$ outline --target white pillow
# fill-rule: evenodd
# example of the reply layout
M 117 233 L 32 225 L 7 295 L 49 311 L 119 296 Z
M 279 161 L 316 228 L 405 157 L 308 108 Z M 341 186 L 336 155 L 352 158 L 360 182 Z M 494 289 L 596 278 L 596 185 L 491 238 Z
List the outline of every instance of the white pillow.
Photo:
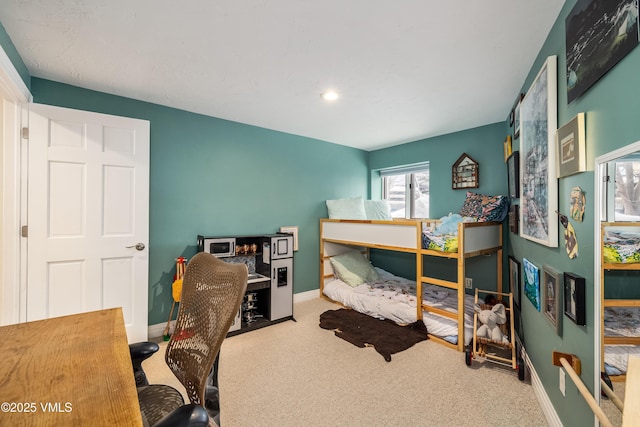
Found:
M 362 220 L 367 219 L 364 207 L 363 197 L 357 197 L 355 198 L 348 198 L 332 200 L 326 200 L 327 209 L 328 209 L 329 218 L 336 219 L 345 219 Z
M 364 283 L 368 283 L 375 282 L 379 277 L 378 273 L 370 263 L 368 259 L 359 251 L 352 251 L 344 254 L 331 257 L 330 262 L 336 276 L 348 285 L 354 287 Z
M 387 200 L 364 200 L 364 206 L 366 214 L 366 218 L 370 220 L 393 220 L 390 212 L 390 208 Z

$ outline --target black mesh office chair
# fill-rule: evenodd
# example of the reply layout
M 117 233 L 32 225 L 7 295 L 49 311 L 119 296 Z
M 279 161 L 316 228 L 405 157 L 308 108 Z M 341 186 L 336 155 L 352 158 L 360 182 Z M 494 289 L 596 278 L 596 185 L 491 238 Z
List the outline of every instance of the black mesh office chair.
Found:
M 162 426 L 167 425 L 202 426 L 212 420 L 219 424 L 219 395 L 217 385 L 217 363 L 221 345 L 239 309 L 246 290 L 248 273 L 245 265 L 226 263 L 207 253 L 199 253 L 188 263 L 183 282 L 181 301 L 174 331 L 167 346 L 165 359 L 172 372 L 185 387 L 190 403 L 186 405 L 180 392 L 167 385 L 149 385 L 141 365 L 142 361 L 159 349 L 155 343 L 138 343 L 130 346 L 138 390 L 138 397 L 145 426 Z

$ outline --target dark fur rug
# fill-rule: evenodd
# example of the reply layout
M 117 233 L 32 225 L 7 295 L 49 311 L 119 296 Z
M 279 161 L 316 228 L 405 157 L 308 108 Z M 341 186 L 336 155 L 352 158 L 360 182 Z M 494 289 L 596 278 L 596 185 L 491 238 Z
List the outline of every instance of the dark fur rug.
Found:
M 390 320 L 379 320 L 350 309 L 339 309 L 335 310 L 328 310 L 320 315 L 320 328 L 335 331 L 335 335 L 349 342 L 358 347 L 373 346 L 378 353 L 382 355 L 387 362 L 391 361 L 391 355 L 407 349 L 419 342 L 428 339 L 426 327 L 422 321 L 417 321 L 406 326 L 400 326 Z

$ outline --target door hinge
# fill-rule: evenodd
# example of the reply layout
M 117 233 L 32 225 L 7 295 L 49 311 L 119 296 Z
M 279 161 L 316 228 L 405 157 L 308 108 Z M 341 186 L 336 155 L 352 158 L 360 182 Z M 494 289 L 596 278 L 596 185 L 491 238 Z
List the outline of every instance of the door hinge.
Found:
M 28 225 L 25 225 L 21 227 L 21 236 L 25 238 L 29 237 L 28 236 Z
M 29 128 L 27 127 L 23 127 L 22 130 L 22 138 L 25 139 L 29 139 Z

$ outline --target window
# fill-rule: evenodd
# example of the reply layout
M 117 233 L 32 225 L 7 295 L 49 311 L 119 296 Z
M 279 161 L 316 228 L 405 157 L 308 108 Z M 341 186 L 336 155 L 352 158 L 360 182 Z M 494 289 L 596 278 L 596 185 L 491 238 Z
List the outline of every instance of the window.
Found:
M 383 198 L 387 200 L 390 206 L 391 214 L 394 218 L 429 218 L 429 167 L 428 163 L 421 163 L 421 164 L 408 167 L 389 169 L 381 171 L 383 191 Z
M 640 161 L 632 158 L 624 159 L 615 162 L 615 176 L 614 215 L 615 221 L 636 221 L 640 220 Z

